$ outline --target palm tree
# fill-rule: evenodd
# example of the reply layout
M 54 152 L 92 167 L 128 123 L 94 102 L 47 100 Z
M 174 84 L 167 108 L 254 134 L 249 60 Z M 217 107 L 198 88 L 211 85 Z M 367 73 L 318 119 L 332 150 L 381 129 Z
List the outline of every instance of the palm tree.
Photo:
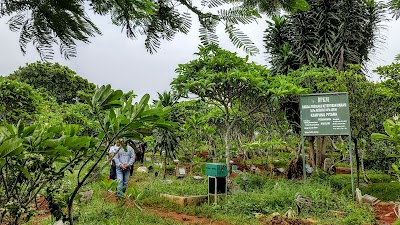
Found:
M 163 151 L 165 151 L 164 164 L 164 180 L 166 177 L 166 167 L 168 158 L 173 159 L 175 158 L 175 150 L 178 145 L 178 138 L 173 130 L 161 129 L 157 129 L 154 131 L 155 143 L 155 147 L 160 153 L 161 156 Z M 164 93 L 157 93 L 159 99 L 153 101 L 155 104 L 160 103 L 164 107 L 170 107 L 177 103 L 180 97 L 180 95 L 175 92 L 167 91 L 162 92 Z M 170 116 L 173 117 L 172 113 L 170 113 Z
M 379 34 L 380 23 L 384 20 L 385 8 L 383 4 L 374 0 L 309 0 L 310 10 L 306 11 L 299 11 L 295 13 L 287 15 L 274 17 L 272 21 L 268 22 L 269 26 L 265 33 L 264 39 L 266 51 L 270 56 L 270 63 L 275 74 L 287 74 L 290 69 L 297 69 L 303 65 L 312 65 L 325 66 L 339 70 L 345 70 L 349 64 L 361 64 L 365 67 L 370 58 L 371 54 L 379 42 L 378 36 Z

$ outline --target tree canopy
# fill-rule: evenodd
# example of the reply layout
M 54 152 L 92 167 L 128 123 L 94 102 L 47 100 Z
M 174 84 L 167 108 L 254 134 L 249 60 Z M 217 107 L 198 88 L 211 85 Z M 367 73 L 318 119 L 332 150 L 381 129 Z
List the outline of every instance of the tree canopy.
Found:
M 188 92 L 196 95 L 208 104 L 212 104 L 221 109 L 224 115 L 224 139 L 226 150 L 226 159 L 228 166 L 230 163 L 229 153 L 230 151 L 230 136 L 234 125 L 239 121 L 262 110 L 264 105 L 272 106 L 279 96 L 283 96 L 290 93 L 302 93 L 304 90 L 283 77 L 270 77 L 269 72 L 265 67 L 252 63 L 248 63 L 248 57 L 242 58 L 233 53 L 214 46 L 208 47 L 200 47 L 198 55 L 199 59 L 193 60 L 186 64 L 181 64 L 176 71 L 179 76 L 173 80 L 172 87 L 181 92 Z
M 95 85 L 87 80 L 79 76 L 73 71 L 67 67 L 56 63 L 55 64 L 51 63 L 35 62 L 37 63 L 32 63 L 20 68 L 8 76 L 10 79 L 14 79 L 29 84 L 35 88 L 40 89 L 56 99 L 59 104 L 64 103 L 74 103 L 79 100 L 79 94 L 88 95 L 93 94 L 95 90 Z
M 29 121 L 32 120 L 35 114 L 38 113 L 38 107 L 43 97 L 29 85 L 24 83 L 0 77 L 0 122 L 7 122 L 16 124 L 21 119 Z
M 270 63 L 272 67 L 272 72 L 276 74 L 287 74 L 290 69 L 296 70 L 304 65 L 321 66 L 325 66 L 342 70 L 346 69 L 351 64 L 359 64 L 364 66 L 369 60 L 372 53 L 379 42 L 379 32 L 380 24 L 384 19 L 385 14 L 384 5 L 380 2 L 372 0 L 365 1 L 361 0 L 350 1 L 344 0 L 333 0 L 327 1 L 313 0 L 309 0 L 310 10 L 304 11 L 299 11 L 295 13 L 282 16 L 274 16 L 271 21 L 267 22 L 269 26 L 266 31 L 264 39 L 266 51 L 270 56 Z
M 76 56 L 76 42 L 81 41 L 85 43 L 90 43 L 90 37 L 101 34 L 100 30 L 87 14 L 88 10 L 98 15 L 105 16 L 111 16 L 111 22 L 125 31 L 128 38 L 136 38 L 140 35 L 146 35 L 145 48 L 151 53 L 159 48 L 162 40 L 172 40 L 176 33 L 188 33 L 191 27 L 193 14 L 197 17 L 201 25 L 200 30 L 200 38 L 203 44 L 212 43 L 216 44 L 218 40 L 215 31 L 218 24 L 223 24 L 233 43 L 239 48 L 243 47 L 248 53 L 256 53 L 258 50 L 248 36 L 238 29 L 237 25 L 251 23 L 260 17 L 258 9 L 263 12 L 272 13 L 282 8 L 291 11 L 308 9 L 306 0 L 281 0 L 277 1 L 243 0 L 236 1 L 226 0 L 202 0 L 200 4 L 187 0 L 152 1 L 148 0 L 131 1 L 121 0 L 67 0 L 61 1 L 43 0 L 24 1 L 2 0 L 0 4 L 0 18 L 7 16 L 11 18 L 8 22 L 12 31 L 20 33 L 19 41 L 21 50 L 25 55 L 28 45 L 31 41 L 44 60 L 52 59 L 54 52 L 53 47 L 59 44 L 60 52 L 66 59 Z

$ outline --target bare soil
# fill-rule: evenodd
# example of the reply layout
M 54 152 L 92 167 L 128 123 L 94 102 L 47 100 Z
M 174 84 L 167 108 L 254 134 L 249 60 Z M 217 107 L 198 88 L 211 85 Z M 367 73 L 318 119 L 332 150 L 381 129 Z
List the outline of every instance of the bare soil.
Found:
M 351 168 L 345 167 L 336 167 L 336 174 L 351 174 Z
M 280 216 L 275 216 L 269 219 L 263 219 L 262 222 L 263 225 L 309 225 L 314 224 L 310 222 L 302 219 L 294 218 L 288 218 Z
M 172 211 L 169 211 L 165 209 L 161 209 L 154 207 L 144 207 L 144 211 L 150 212 L 158 216 L 173 220 L 181 224 L 205 225 L 229 225 L 231 224 L 224 221 L 218 221 L 202 217 L 189 215 Z M 122 204 L 116 198 L 115 194 L 107 192 L 103 192 L 102 194 L 103 198 L 107 198 L 107 201 L 113 202 L 118 204 Z M 130 204 L 130 200 L 126 200 L 124 204 L 126 205 L 126 206 Z M 133 207 L 135 206 L 130 206 Z
M 167 211 L 163 209 L 153 208 L 145 208 L 145 210 L 152 213 L 157 215 L 158 216 L 166 218 L 171 219 L 182 224 L 204 225 L 230 225 L 230 223 L 223 221 L 218 221 L 202 217 L 188 215 L 171 211 Z
M 376 219 L 378 223 L 379 224 L 386 225 L 390 225 L 394 223 L 396 221 L 397 217 L 395 210 L 397 211 L 397 206 L 396 208 L 395 204 L 387 202 L 379 202 L 378 204 L 374 205 L 374 210 L 376 215 Z

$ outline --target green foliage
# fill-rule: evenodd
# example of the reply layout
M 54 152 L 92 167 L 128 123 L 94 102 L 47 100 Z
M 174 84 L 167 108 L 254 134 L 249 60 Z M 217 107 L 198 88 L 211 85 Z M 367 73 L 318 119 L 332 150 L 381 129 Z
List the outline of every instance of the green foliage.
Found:
M 82 103 L 78 102 L 74 104 L 63 104 L 61 105 L 62 111 L 60 112 L 62 119 L 63 122 L 67 124 L 76 124 L 81 125 L 82 129 L 81 133 L 85 135 L 92 136 L 96 136 L 98 133 L 99 127 L 98 123 L 92 115 L 90 111 L 90 109 L 89 105 Z
M 79 128 L 77 125 L 73 125 L 54 127 L 49 127 L 38 125 L 33 125 L 25 127 L 21 122 L 16 126 L 7 124 L 4 126 L 0 127 L 0 169 L 2 180 L 2 184 L 0 187 L 0 203 L 5 207 L 5 211 L 1 215 L 1 219 L 10 218 L 16 223 L 22 220 L 29 220 L 34 210 L 30 204 L 41 190 L 51 186 L 55 182 L 63 178 L 66 171 L 71 170 L 82 160 L 88 150 L 94 145 L 94 141 L 89 137 L 76 135 Z
M 376 46 L 379 39 L 379 29 L 380 24 L 384 19 L 385 13 L 383 3 L 374 0 L 368 1 L 359 0 L 353 1 L 339 0 L 322 1 L 316 0 L 309 0 L 310 10 L 302 11 L 298 11 L 295 13 L 273 18 L 271 22 L 267 22 L 269 25 L 265 33 L 264 39 L 266 52 L 270 54 L 270 62 L 273 74 L 287 74 L 290 69 L 296 70 L 304 65 L 321 66 L 325 66 L 342 70 L 347 69 L 349 64 L 360 64 L 365 66 L 367 61 L 369 61 L 370 54 Z
M 386 141 L 394 145 L 397 151 L 398 155 L 400 151 L 400 121 L 398 121 L 398 117 L 396 115 L 395 121 L 390 120 L 390 119 L 386 120 L 383 124 L 384 128 L 386 134 L 376 133 L 371 134 L 371 139 L 377 141 Z M 396 173 L 400 182 L 400 162 L 398 162 L 392 164 L 392 169 L 391 171 Z
M 398 0 L 391 0 L 389 3 L 389 8 L 392 12 L 394 17 L 397 19 L 400 17 L 400 1 Z
M 236 194 L 232 195 L 228 200 L 221 203 L 221 209 L 224 213 L 229 214 L 240 212 L 250 218 L 256 213 L 260 213 L 265 215 L 269 215 L 277 211 L 282 215 L 290 209 L 297 210 L 295 199 L 296 193 L 300 193 L 302 197 L 309 198 L 312 202 L 311 207 L 301 206 L 300 217 L 314 218 L 323 224 L 351 224 L 362 224 L 374 222 L 374 216 L 371 209 L 367 210 L 357 207 L 352 201 L 341 195 L 334 193 L 332 189 L 324 183 L 316 182 L 311 179 L 304 183 L 282 180 L 274 180 L 265 178 L 264 184 L 260 190 L 250 192 L 240 191 Z M 330 215 L 329 209 L 333 209 L 345 212 L 343 217 L 336 218 Z
M 40 91 L 47 92 L 52 97 L 54 97 L 59 104 L 64 103 L 74 103 L 79 100 L 80 95 L 93 95 L 96 86 L 85 79 L 79 76 L 73 71 L 68 68 L 57 63 L 53 63 L 35 62 L 22 67 L 10 74 L 9 78 L 17 80 L 29 84 Z
M 223 115 L 218 115 L 220 120 L 218 125 L 224 138 L 227 160 L 227 164 L 229 160 L 231 136 L 232 132 L 239 123 L 252 117 L 265 110 L 276 107 L 279 99 L 284 96 L 291 94 L 297 94 L 304 93 L 304 89 L 296 85 L 290 77 L 286 78 L 281 76 L 273 77 L 269 77 L 269 71 L 257 64 L 248 62 L 248 57 L 242 58 L 231 52 L 213 46 L 209 47 L 200 47 L 197 54 L 199 58 L 186 64 L 181 64 L 176 71 L 178 75 L 171 84 L 173 88 L 182 93 L 189 93 L 197 95 L 203 102 L 214 105 Z
M 146 35 L 145 46 L 150 53 L 156 52 L 163 40 L 172 40 L 177 33 L 187 34 L 190 30 L 192 22 L 191 11 L 197 17 L 200 23 L 200 38 L 203 44 L 215 44 L 219 42 L 216 33 L 217 24 L 225 25 L 227 33 L 234 44 L 238 47 L 242 47 L 250 54 L 259 51 L 244 33 L 238 30 L 237 25 L 250 23 L 261 17 L 256 9 L 255 5 L 261 5 L 260 10 L 268 12 L 277 11 L 282 8 L 292 11 L 306 9 L 308 5 L 305 0 L 298 0 L 262 1 L 245 1 L 215 0 L 194 2 L 186 0 L 156 1 L 145 0 L 139 1 L 111 1 L 107 0 L 101 1 L 92 0 L 88 1 L 73 0 L 67 2 L 41 1 L 16 2 L 11 0 L 3 0 L 0 6 L 0 17 L 10 17 L 9 22 L 11 31 L 20 33 L 19 41 L 21 50 L 25 55 L 28 43 L 32 42 L 43 60 L 49 60 L 53 58 L 54 51 L 53 46 L 59 45 L 62 56 L 66 58 L 75 57 L 77 53 L 76 42 L 90 43 L 89 38 L 102 33 L 88 16 L 85 5 L 90 4 L 90 10 L 99 16 L 110 16 L 113 24 L 120 27 L 125 31 L 128 38 L 134 39 L 141 35 Z
M 21 119 L 30 122 L 34 119 L 34 115 L 38 113 L 38 109 L 40 104 L 43 99 L 40 94 L 36 91 L 29 85 L 21 82 L 10 80 L 11 79 L 0 78 L 0 122 L 6 122 L 15 124 Z
M 392 182 L 390 183 L 381 183 L 369 184 L 368 186 L 360 188 L 363 194 L 368 194 L 377 198 L 383 201 L 399 201 L 400 186 L 398 182 Z
M 375 69 L 374 72 L 378 73 L 383 80 L 383 81 L 379 83 L 378 89 L 379 93 L 380 94 L 387 97 L 392 103 L 398 107 L 399 104 L 400 94 L 398 90 L 400 89 L 400 63 L 396 62 L 389 65 L 384 66 L 380 66 Z
M 349 174 L 340 174 L 336 175 L 333 175 L 328 177 L 329 182 L 332 188 L 339 190 L 340 190 L 351 184 L 351 175 Z M 368 173 L 368 177 L 369 177 L 371 182 L 374 183 L 387 183 L 392 181 L 393 179 L 393 177 L 387 174 L 375 173 Z
M 110 85 L 105 86 L 103 85 L 97 89 L 92 98 L 84 97 L 88 105 L 90 106 L 90 110 L 97 119 L 101 127 L 101 131 L 98 136 L 101 140 L 94 151 L 90 158 L 81 164 L 77 177 L 77 183 L 68 199 L 68 215 L 69 221 L 72 225 L 74 221 L 73 212 L 73 207 L 74 201 L 78 194 L 78 192 L 84 185 L 97 177 L 109 162 L 99 168 L 98 166 L 107 152 L 112 143 L 118 138 L 125 137 L 140 140 L 147 135 L 151 135 L 152 131 L 157 128 L 170 129 L 176 124 L 167 120 L 171 110 L 168 106 L 163 108 L 159 103 L 153 107 L 148 106 L 150 97 L 147 93 L 141 98 L 140 102 L 134 103 L 131 95 L 127 100 L 123 95 L 122 90 L 113 90 Z M 104 117 L 102 121 L 100 116 L 104 112 Z
M 246 173 L 243 173 L 234 180 L 240 187 L 243 190 L 247 192 L 251 192 L 257 190 L 262 190 L 269 180 L 268 180 L 263 177 L 259 175 L 254 175 Z

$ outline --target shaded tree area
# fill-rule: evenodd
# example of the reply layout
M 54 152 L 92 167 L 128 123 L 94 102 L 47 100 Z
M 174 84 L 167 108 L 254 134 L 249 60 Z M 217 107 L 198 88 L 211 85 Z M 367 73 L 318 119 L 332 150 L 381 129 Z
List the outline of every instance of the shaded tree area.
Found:
M 188 63 L 179 65 L 177 70 L 178 76 L 172 83 L 172 87 L 179 91 L 194 94 L 207 104 L 211 104 L 220 109 L 223 115 L 222 123 L 223 137 L 225 149 L 226 164 L 230 164 L 231 139 L 232 130 L 239 121 L 260 113 L 263 106 L 268 106 L 272 107 L 278 98 L 290 94 L 298 94 L 303 92 L 304 90 L 296 85 L 288 78 L 278 76 L 276 77 L 271 77 L 268 70 L 257 64 L 248 62 L 248 57 L 242 58 L 233 53 L 214 46 L 209 47 L 200 47 L 198 54 L 199 58 Z

